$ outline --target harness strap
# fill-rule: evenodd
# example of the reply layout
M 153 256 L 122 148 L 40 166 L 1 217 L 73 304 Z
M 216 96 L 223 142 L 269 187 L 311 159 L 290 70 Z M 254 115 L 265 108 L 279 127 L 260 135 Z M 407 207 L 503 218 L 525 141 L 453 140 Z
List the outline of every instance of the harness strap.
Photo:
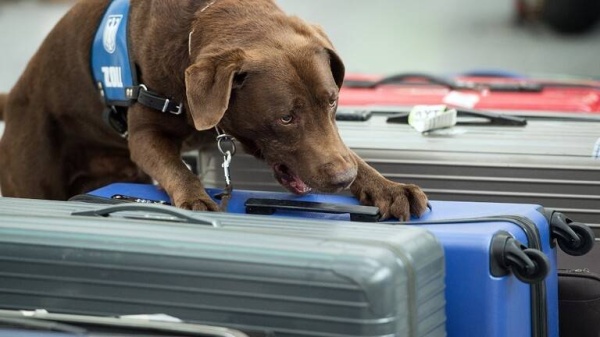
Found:
M 145 85 L 141 85 L 134 87 L 130 87 L 126 89 L 127 95 L 131 102 L 137 101 L 139 103 L 149 108 L 174 115 L 181 115 L 183 112 L 183 104 L 168 99 L 146 89 Z M 112 105 L 108 105 L 103 112 L 103 120 L 112 128 L 124 138 L 128 138 L 127 111 L 128 107 Z
M 151 109 L 174 115 L 181 115 L 183 111 L 183 104 L 179 103 L 148 90 L 146 86 L 138 82 L 137 67 L 130 59 L 128 31 L 130 0 L 110 0 L 96 32 L 92 45 L 90 55 L 90 65 L 95 85 L 99 90 L 101 99 L 106 107 L 103 116 L 104 120 L 115 130 L 124 137 L 127 137 L 127 107 L 137 102 Z
M 168 98 L 163 97 L 158 94 L 148 90 L 144 84 L 138 86 L 127 88 L 127 95 L 129 99 L 135 100 L 139 103 L 145 106 L 165 113 L 169 113 L 175 115 L 179 115 L 183 113 L 183 104 L 175 102 Z

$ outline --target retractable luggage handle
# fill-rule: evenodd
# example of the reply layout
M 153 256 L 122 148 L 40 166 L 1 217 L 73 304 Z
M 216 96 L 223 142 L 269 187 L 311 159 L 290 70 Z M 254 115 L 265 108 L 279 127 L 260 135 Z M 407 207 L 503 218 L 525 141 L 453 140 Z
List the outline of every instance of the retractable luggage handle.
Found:
M 203 216 L 191 216 L 174 207 L 158 205 L 154 205 L 131 203 L 124 203 L 122 204 L 114 205 L 107 207 L 90 210 L 72 212 L 71 215 L 78 216 L 107 217 L 115 213 L 132 211 L 174 216 L 181 222 L 198 225 L 206 225 L 214 227 L 220 227 L 219 221 Z M 155 219 L 145 219 L 143 220 L 153 220 Z

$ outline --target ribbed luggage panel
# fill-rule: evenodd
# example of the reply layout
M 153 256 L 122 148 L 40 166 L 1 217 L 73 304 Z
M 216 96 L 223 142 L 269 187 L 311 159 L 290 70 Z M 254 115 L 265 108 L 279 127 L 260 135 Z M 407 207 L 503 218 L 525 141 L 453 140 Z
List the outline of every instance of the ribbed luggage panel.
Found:
M 221 224 L 220 228 L 182 224 L 153 220 L 107 219 L 69 216 L 72 211 L 90 209 L 99 205 L 2 198 L 0 204 L 0 291 L 4 304 L 22 308 L 112 315 L 163 312 L 187 320 L 255 331 L 274 331 L 276 336 L 445 336 L 443 252 L 437 241 L 425 230 L 404 229 L 398 232 L 385 226 L 375 226 L 367 238 L 365 229 L 357 228 L 354 235 L 340 235 L 340 230 L 311 235 L 299 235 L 284 228 L 295 221 L 276 224 L 278 219 L 209 213 Z M 315 229 L 319 228 L 319 221 L 312 221 Z M 272 223 L 274 230 L 265 230 Z
M 367 122 L 338 122 L 339 131 L 346 144 L 382 174 L 391 180 L 419 185 L 435 200 L 500 202 L 540 204 L 565 213 L 578 221 L 590 224 L 600 232 L 600 158 L 592 158 L 594 144 L 600 137 L 600 121 L 537 120 L 532 118 L 525 127 L 489 126 L 458 126 L 442 135 L 423 136 L 407 125 L 386 123 L 386 115 L 375 115 Z M 273 178 L 270 168 L 247 154 L 237 153 L 230 167 L 233 184 L 238 189 L 283 191 Z M 218 152 L 201 152 L 200 165 L 206 187 L 223 187 L 221 162 L 222 157 Z

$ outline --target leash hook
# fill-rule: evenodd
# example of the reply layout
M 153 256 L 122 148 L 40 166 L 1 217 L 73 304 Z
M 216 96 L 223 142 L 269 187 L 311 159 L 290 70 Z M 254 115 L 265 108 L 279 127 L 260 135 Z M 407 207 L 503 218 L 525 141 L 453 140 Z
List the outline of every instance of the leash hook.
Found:
M 225 188 L 222 192 L 215 196 L 216 198 L 221 200 L 220 207 L 221 212 L 226 212 L 228 203 L 231 197 L 231 194 L 233 190 L 233 187 L 230 174 L 230 167 L 232 160 L 233 156 L 236 152 L 235 138 L 229 135 L 224 133 L 217 127 L 214 127 L 218 135 L 216 138 L 217 140 L 217 145 L 218 149 L 223 156 L 223 161 L 222 165 L 225 181 Z

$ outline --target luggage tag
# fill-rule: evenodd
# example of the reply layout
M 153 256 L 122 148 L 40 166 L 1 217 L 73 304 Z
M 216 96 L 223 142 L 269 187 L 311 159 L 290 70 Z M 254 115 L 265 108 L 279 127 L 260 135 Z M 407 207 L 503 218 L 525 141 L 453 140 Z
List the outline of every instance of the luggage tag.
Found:
M 410 111 L 408 119 L 408 124 L 421 133 L 452 127 L 457 124 L 457 113 L 456 109 L 449 109 L 444 105 L 417 105 Z

